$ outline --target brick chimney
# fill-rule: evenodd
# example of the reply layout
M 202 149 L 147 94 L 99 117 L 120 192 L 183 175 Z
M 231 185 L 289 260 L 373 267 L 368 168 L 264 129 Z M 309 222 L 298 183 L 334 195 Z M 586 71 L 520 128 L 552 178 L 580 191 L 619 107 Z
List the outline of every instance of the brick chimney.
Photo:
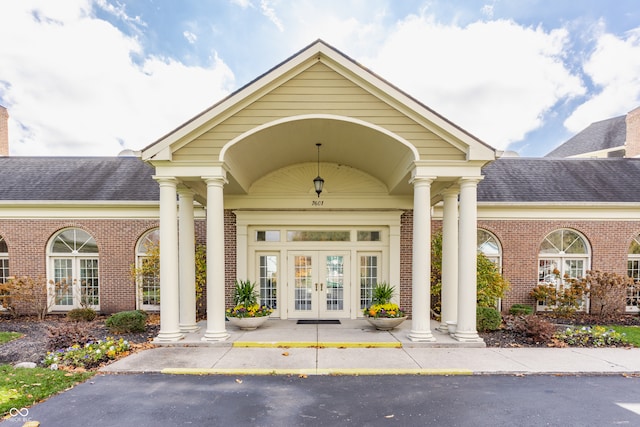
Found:
M 631 158 L 632 157 L 640 157 L 640 107 L 639 107 L 627 113 L 626 118 L 626 134 L 625 153 L 625 157 Z
M 9 156 L 9 150 L 8 127 L 8 120 L 9 116 L 8 112 L 6 108 L 0 105 L 0 156 Z

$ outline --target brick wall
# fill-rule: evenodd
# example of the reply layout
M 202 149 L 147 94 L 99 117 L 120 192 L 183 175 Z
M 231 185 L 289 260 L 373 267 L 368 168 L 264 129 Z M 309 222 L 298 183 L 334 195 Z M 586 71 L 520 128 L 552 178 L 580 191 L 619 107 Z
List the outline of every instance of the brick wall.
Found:
M 8 247 L 9 259 L 9 273 L 13 276 L 29 276 L 33 278 L 46 278 L 46 253 L 47 245 L 52 236 L 62 229 L 71 227 L 83 229 L 94 237 L 99 249 L 100 304 L 102 313 L 111 313 L 119 311 L 135 309 L 136 303 L 135 286 L 130 275 L 130 268 L 135 260 L 135 246 L 139 238 L 148 230 L 158 226 L 157 221 L 149 220 L 79 220 L 75 221 L 27 219 L 28 220 L 0 220 L 0 234 L 4 237 Z
M 413 224 L 413 210 L 408 210 L 401 215 L 400 236 L 400 282 L 399 286 L 400 300 L 400 307 L 409 315 L 411 315 L 412 309 L 412 258 Z
M 560 221 L 535 220 L 524 221 L 520 220 L 486 221 L 480 220 L 478 226 L 494 234 L 502 246 L 503 256 L 502 261 L 503 275 L 510 283 L 510 288 L 503 302 L 503 310 L 508 310 L 512 304 L 517 303 L 534 304 L 534 300 L 529 296 L 530 290 L 537 285 L 538 271 L 538 256 L 540 245 L 546 235 L 557 229 L 564 228 L 572 229 L 580 233 L 584 236 L 591 248 L 591 262 L 590 269 L 626 275 L 628 251 L 633 238 L 640 233 L 640 221 Z

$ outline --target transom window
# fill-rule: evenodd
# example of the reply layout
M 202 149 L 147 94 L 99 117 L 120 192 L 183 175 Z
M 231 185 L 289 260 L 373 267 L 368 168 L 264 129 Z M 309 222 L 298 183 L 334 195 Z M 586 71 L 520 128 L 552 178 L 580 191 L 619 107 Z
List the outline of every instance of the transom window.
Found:
M 136 278 L 136 282 L 138 291 L 138 308 L 149 311 L 156 311 L 160 309 L 160 289 L 159 266 L 159 231 L 157 228 L 149 231 L 140 238 L 136 246 L 136 265 L 139 273 Z
M 589 268 L 590 256 L 588 243 L 584 237 L 576 231 L 568 229 L 561 229 L 552 232 L 546 236 L 541 244 L 539 254 L 539 258 L 538 283 L 554 284 L 558 288 L 565 284 L 565 278 L 579 279 L 585 276 L 586 272 Z M 539 305 L 544 305 L 544 301 L 539 301 Z
M 628 276 L 632 278 L 636 283 L 640 282 L 640 235 L 636 235 L 632 241 L 629 250 L 627 266 Z M 640 290 L 630 287 L 627 294 L 626 311 L 629 312 L 636 312 L 640 311 Z
M 49 293 L 53 303 L 52 308 L 56 310 L 67 310 L 80 307 L 89 307 L 99 310 L 100 301 L 99 290 L 99 261 L 97 244 L 93 237 L 84 230 L 74 228 L 61 231 L 53 237 L 49 246 L 48 256 L 50 268 L 50 282 Z

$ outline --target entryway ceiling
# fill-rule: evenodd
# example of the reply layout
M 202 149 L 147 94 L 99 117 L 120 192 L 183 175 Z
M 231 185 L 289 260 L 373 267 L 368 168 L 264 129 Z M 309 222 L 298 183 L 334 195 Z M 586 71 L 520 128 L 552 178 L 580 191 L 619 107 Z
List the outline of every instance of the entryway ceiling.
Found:
M 279 169 L 297 164 L 317 161 L 317 143 L 321 143 L 320 152 L 320 161 L 355 168 L 376 178 L 386 185 L 391 194 L 411 194 L 412 188 L 408 182 L 413 159 L 412 151 L 403 144 L 389 136 L 376 130 L 352 122 L 320 118 L 289 121 L 252 134 L 230 147 L 223 158 L 229 169 L 229 184 L 225 186 L 225 194 L 245 194 L 254 182 L 264 176 Z

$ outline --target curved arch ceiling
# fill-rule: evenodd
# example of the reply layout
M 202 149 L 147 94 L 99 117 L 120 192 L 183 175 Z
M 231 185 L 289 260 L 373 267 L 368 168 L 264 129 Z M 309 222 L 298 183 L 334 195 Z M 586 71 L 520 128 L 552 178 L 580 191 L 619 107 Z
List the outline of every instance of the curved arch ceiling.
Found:
M 385 184 L 391 193 L 405 193 L 411 190 L 408 182 L 410 170 L 414 159 L 411 149 L 391 136 L 371 128 L 351 122 L 325 118 L 310 118 L 281 123 L 251 134 L 229 147 L 224 156 L 224 160 L 229 169 L 229 184 L 225 188 L 226 192 L 239 194 L 245 193 L 256 180 L 278 169 L 297 164 L 317 161 L 317 143 L 321 143 L 320 154 L 321 162 L 350 166 L 371 175 Z

